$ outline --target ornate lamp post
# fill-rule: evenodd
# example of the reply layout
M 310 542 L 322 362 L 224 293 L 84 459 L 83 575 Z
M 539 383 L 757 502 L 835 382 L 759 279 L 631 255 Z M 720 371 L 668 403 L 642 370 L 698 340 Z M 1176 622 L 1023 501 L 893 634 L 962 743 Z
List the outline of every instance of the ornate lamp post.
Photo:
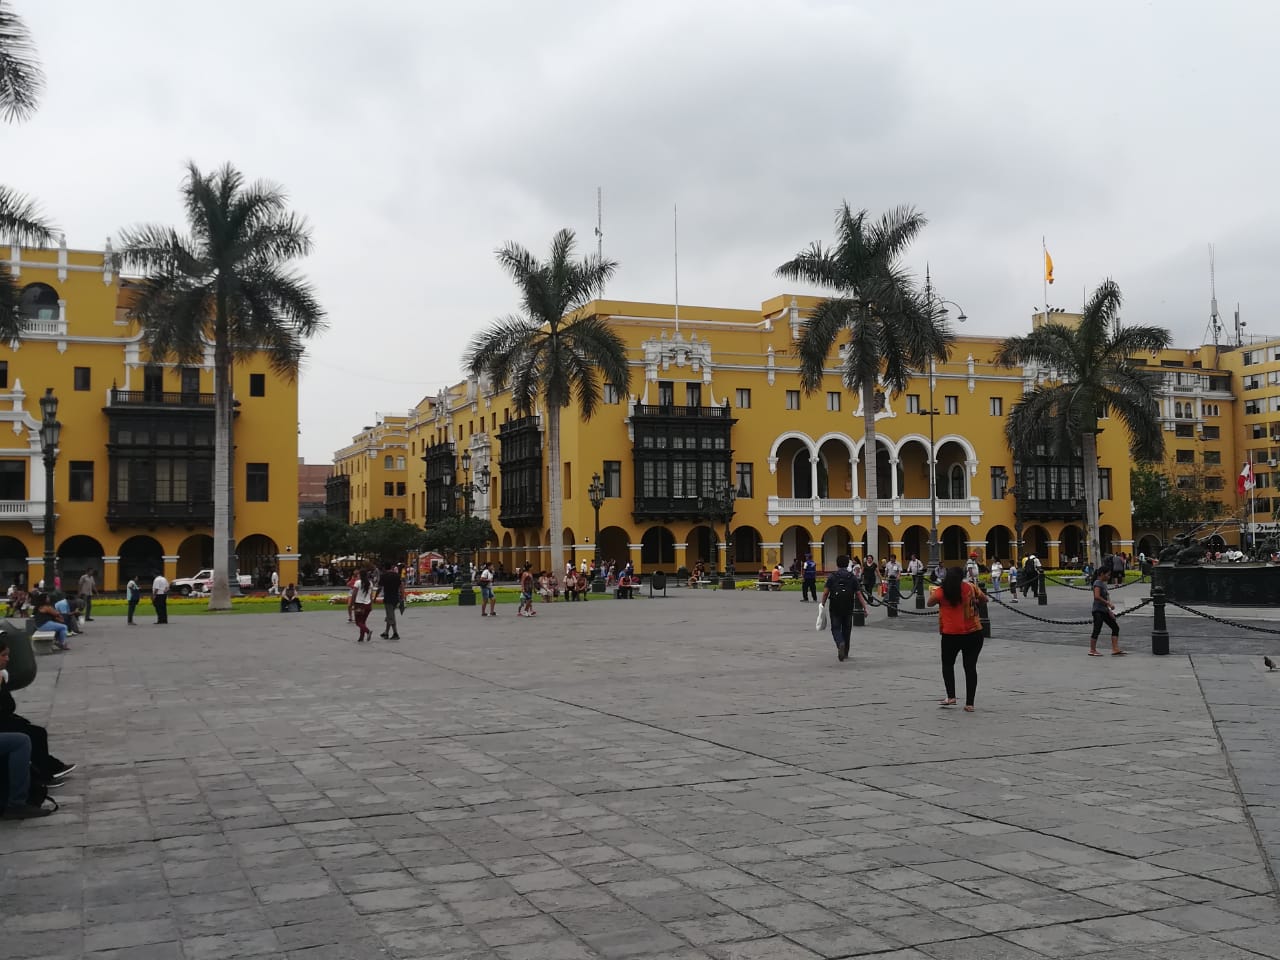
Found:
M 934 362 L 931 358 L 929 370 L 929 409 L 920 411 L 920 415 L 929 417 L 929 465 L 928 463 L 931 518 L 928 564 L 930 575 L 940 564 L 940 544 L 938 538 L 938 515 L 936 483 L 936 454 L 934 424 L 934 418 L 939 413 L 934 404 L 934 389 L 935 373 Z M 947 304 L 954 306 L 958 312 L 957 320 L 962 323 L 968 320 L 963 308 L 953 301 L 935 297 L 929 272 L 927 267 L 925 293 L 926 306 L 932 316 L 936 303 L 939 317 L 945 317 L 948 313 Z M 869 531 L 869 542 L 872 537 Z
M 598 472 L 593 474 L 588 490 L 589 499 L 595 513 L 594 542 L 594 576 L 591 588 L 593 593 L 605 593 L 605 584 L 601 574 L 600 531 L 600 511 L 605 498 L 605 488 Z
M 60 434 L 62 425 L 57 419 L 58 400 L 51 388 L 46 388 L 46 393 L 39 399 L 42 416 L 40 435 L 45 471 L 45 502 L 43 566 L 46 589 L 53 590 L 56 563 L 55 544 L 54 480 Z
M 718 514 L 723 518 L 725 525 L 725 575 L 721 583 L 721 589 L 735 589 L 735 579 L 730 525 L 734 512 L 734 506 L 737 494 L 737 490 L 730 480 L 715 492 L 715 504 Z
M 471 453 L 464 450 L 460 460 L 464 476 L 463 483 L 455 486 L 456 476 L 453 472 L 451 464 L 445 466 L 443 477 L 449 504 L 455 504 L 457 495 L 462 497 L 464 507 L 463 517 L 471 517 L 472 505 L 476 492 L 487 493 L 490 481 L 490 471 L 487 463 L 478 471 L 476 481 L 471 482 Z M 472 550 L 469 545 L 464 545 L 459 551 L 460 566 L 459 575 L 461 582 L 458 600 L 458 606 L 474 606 L 476 602 L 472 581 L 471 560 Z

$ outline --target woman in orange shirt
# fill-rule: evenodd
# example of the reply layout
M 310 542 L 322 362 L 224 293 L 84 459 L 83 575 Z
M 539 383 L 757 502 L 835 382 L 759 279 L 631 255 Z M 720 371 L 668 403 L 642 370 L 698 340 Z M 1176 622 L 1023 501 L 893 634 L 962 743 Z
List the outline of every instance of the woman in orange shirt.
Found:
M 962 655 L 966 684 L 966 712 L 973 712 L 977 681 L 977 661 L 983 645 L 982 626 L 976 602 L 988 600 L 981 587 L 964 579 L 964 570 L 959 567 L 949 567 L 940 587 L 934 589 L 927 602 L 929 606 L 939 606 L 942 672 L 947 696 L 941 702 L 942 707 L 956 704 L 956 691 L 954 666 L 957 654 Z

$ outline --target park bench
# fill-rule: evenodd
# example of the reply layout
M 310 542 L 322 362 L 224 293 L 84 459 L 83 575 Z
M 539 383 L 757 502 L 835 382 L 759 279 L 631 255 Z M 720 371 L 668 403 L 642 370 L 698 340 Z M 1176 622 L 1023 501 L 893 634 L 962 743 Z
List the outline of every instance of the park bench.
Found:
M 56 632 L 49 630 L 36 630 L 31 636 L 32 643 L 38 653 L 45 654 L 53 653 L 53 645 L 57 636 Z

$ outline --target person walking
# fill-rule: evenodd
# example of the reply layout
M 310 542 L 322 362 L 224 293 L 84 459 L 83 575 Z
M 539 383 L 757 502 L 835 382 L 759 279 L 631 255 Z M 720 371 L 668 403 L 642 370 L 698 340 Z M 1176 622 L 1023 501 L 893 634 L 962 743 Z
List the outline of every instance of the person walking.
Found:
M 983 646 L 982 626 L 977 607 L 978 601 L 988 599 L 980 586 L 965 579 L 963 570 L 957 566 L 948 569 L 941 586 L 934 589 L 927 602 L 929 606 L 939 606 L 939 625 L 941 637 L 941 664 L 946 695 L 939 705 L 951 706 L 956 704 L 955 660 L 958 654 L 962 656 L 966 687 L 965 712 L 973 712 L 978 678 L 977 661 Z
M 817 601 L 818 597 L 816 587 L 817 567 L 812 555 L 808 554 L 803 564 L 802 571 L 802 602 L 808 602 L 811 595 L 813 600 Z
M 157 573 L 153 580 L 152 587 L 152 600 L 156 615 L 156 624 L 167 624 L 167 597 L 170 587 L 169 581 L 164 577 L 163 573 Z
M 493 586 L 494 574 L 491 563 L 485 561 L 479 575 L 481 590 L 481 616 L 496 616 L 496 599 Z
M 131 576 L 126 586 L 127 612 L 127 625 L 136 625 L 134 619 L 134 615 L 141 598 L 141 590 L 138 582 L 136 576 Z
M 1023 565 L 1020 580 L 1023 596 L 1025 599 L 1035 587 L 1037 571 L 1036 558 L 1034 554 L 1030 554 L 1026 559 Z
M 90 623 L 93 619 L 92 612 L 92 603 L 96 590 L 95 571 L 91 567 L 79 578 L 78 587 L 78 593 L 84 612 L 83 620 Z
M 1125 574 L 1127 566 L 1127 559 L 1122 552 L 1117 551 L 1112 558 L 1112 572 L 1114 585 L 1119 586 L 1124 586 Z
M 354 621 L 359 630 L 357 642 L 371 641 L 372 631 L 367 628 L 367 621 L 371 611 L 376 591 L 367 569 L 360 569 L 351 596 L 351 607 L 354 613 Z
M 1102 656 L 1095 648 L 1104 623 L 1111 629 L 1112 656 L 1122 656 L 1126 653 L 1119 647 L 1119 629 L 1118 622 L 1114 614 L 1114 605 L 1110 600 L 1108 588 L 1108 571 L 1100 569 L 1095 576 L 1093 587 L 1092 618 L 1093 624 L 1090 642 L 1089 656 Z
M 526 562 L 523 567 L 520 578 L 521 597 L 517 615 L 531 617 L 538 615 L 533 608 L 534 577 L 531 571 L 531 564 Z
M 836 645 L 838 661 L 844 662 L 849 656 L 854 605 L 860 592 L 860 584 L 850 568 L 850 557 L 841 554 L 836 560 L 836 570 L 828 577 L 820 602 L 827 610 L 833 639 Z
M 992 591 L 992 596 L 998 600 L 1000 596 L 1002 587 L 1003 566 L 999 558 L 993 558 L 990 567 L 990 571 Z
M 1011 559 L 1010 565 L 1008 571 L 1010 598 L 1013 603 L 1018 603 L 1018 584 L 1019 570 L 1017 564 Z
M 400 640 L 396 618 L 397 609 L 402 602 L 402 577 L 393 563 L 387 563 L 380 579 L 378 588 L 385 611 L 385 620 L 384 631 L 379 635 L 383 639 Z
M 863 592 L 866 597 L 875 598 L 875 589 L 879 579 L 877 563 L 874 556 L 869 555 L 863 560 L 862 570 Z

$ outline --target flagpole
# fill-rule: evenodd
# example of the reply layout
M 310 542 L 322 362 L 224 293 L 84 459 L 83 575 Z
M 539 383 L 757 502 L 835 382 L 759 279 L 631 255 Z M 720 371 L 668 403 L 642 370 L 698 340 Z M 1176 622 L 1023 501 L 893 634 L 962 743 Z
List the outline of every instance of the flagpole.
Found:
M 1251 482 L 1250 491 L 1250 525 L 1256 524 L 1256 477 L 1253 469 L 1252 450 L 1248 450 L 1250 480 Z M 1256 538 L 1254 531 L 1256 527 L 1250 529 L 1250 538 L 1249 542 L 1251 547 Z
M 1047 291 L 1048 283 L 1048 272 L 1047 267 L 1048 259 L 1046 241 L 1044 235 L 1042 235 L 1042 256 L 1041 267 L 1042 277 L 1043 297 L 1045 308 L 1045 322 L 1049 321 L 1049 308 Z

